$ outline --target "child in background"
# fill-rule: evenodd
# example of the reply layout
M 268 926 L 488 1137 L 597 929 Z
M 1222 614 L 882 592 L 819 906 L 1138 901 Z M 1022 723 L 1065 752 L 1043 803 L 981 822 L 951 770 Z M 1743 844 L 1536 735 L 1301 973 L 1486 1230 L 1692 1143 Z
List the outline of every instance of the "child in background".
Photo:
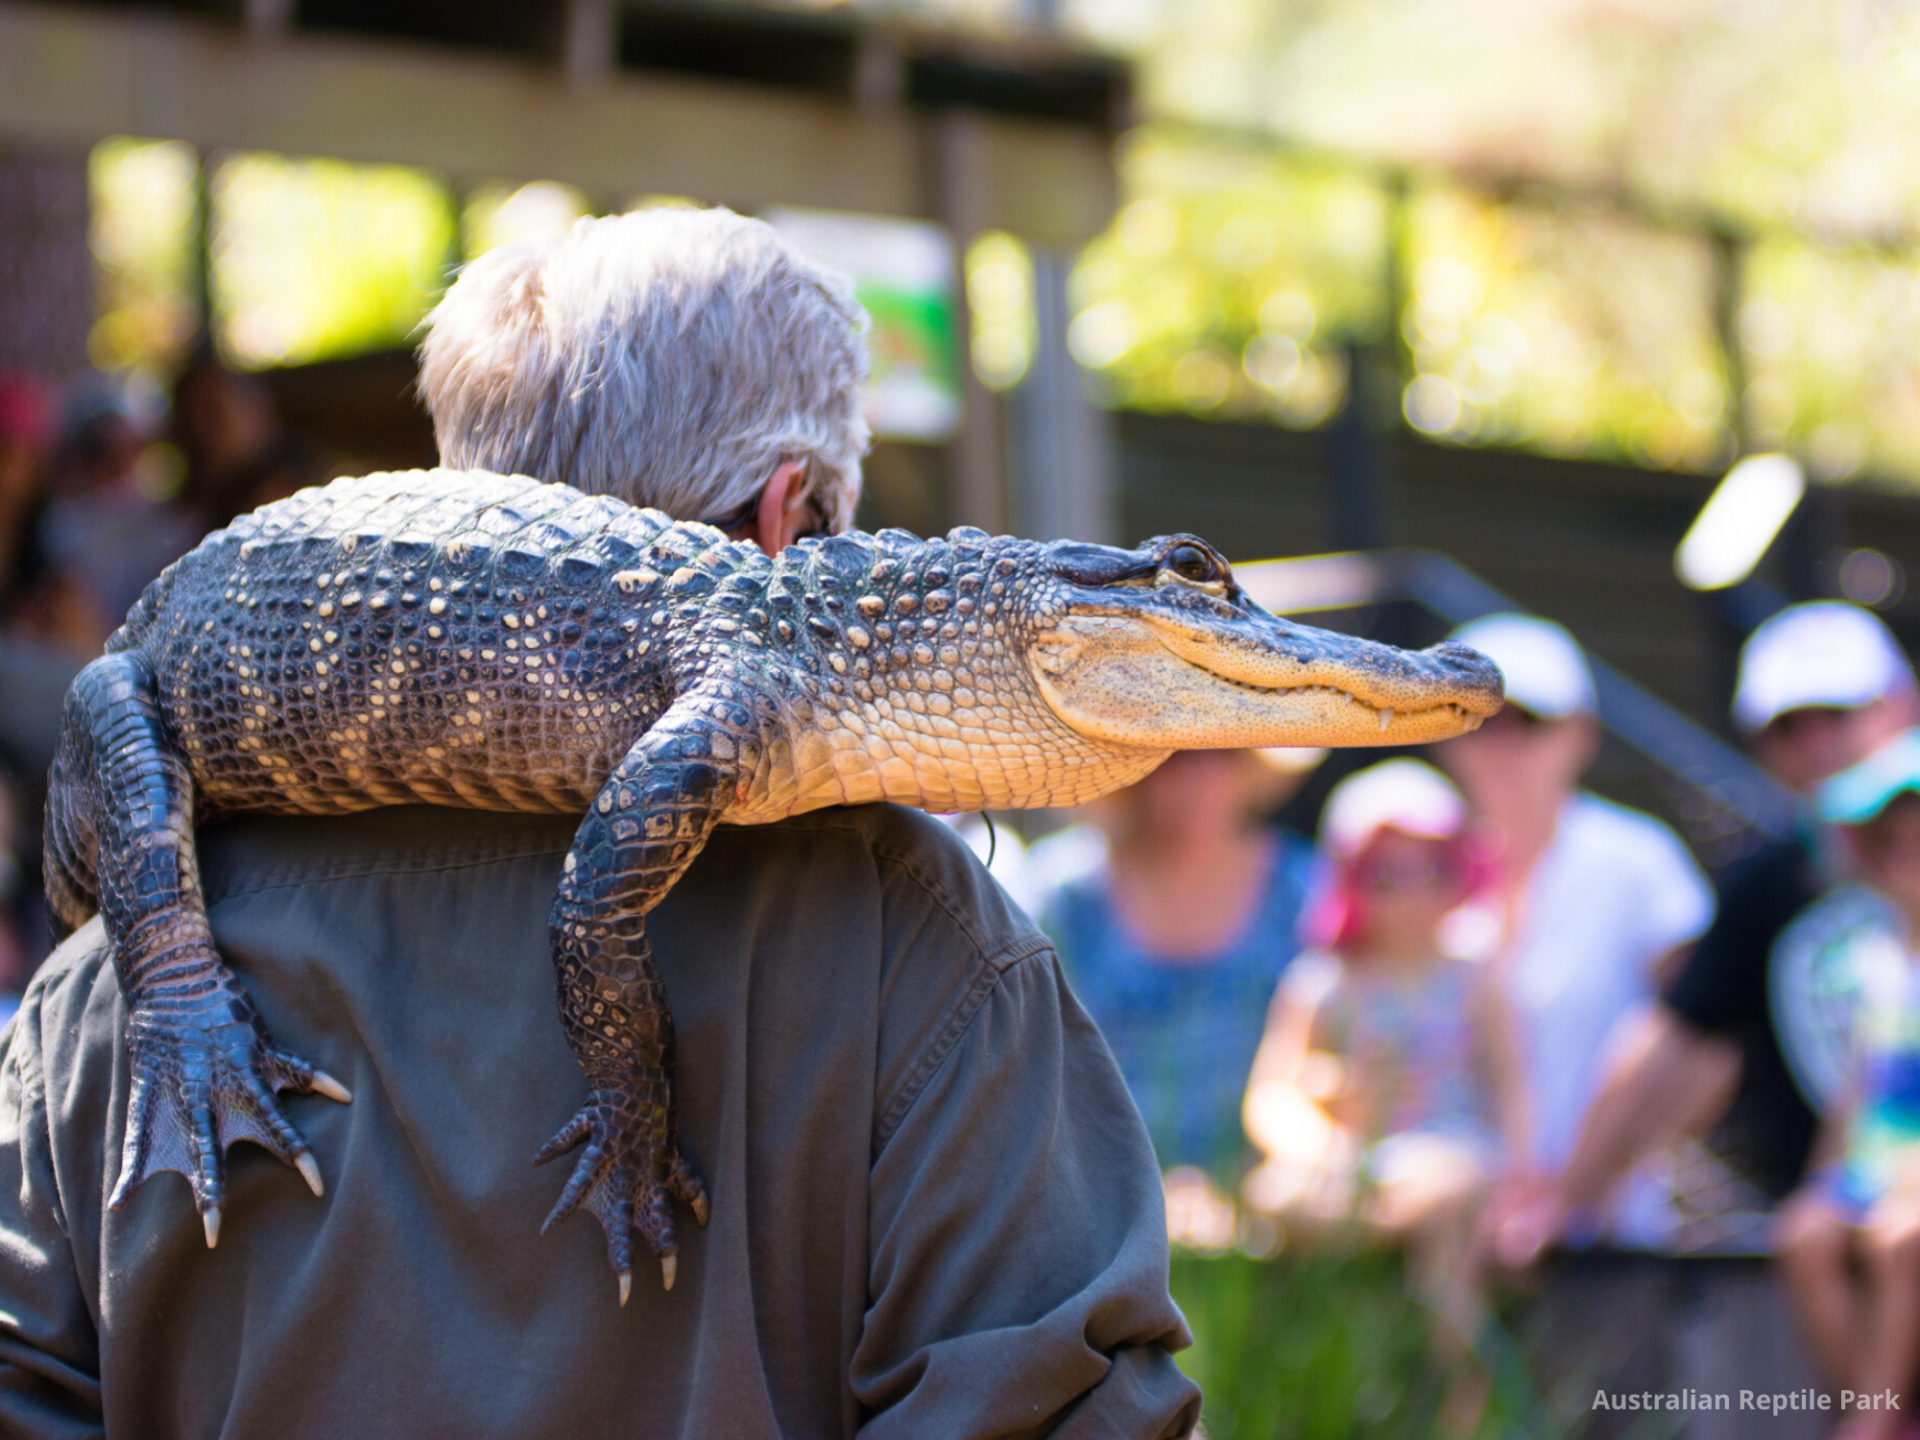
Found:
M 1782 1207 L 1777 1243 L 1786 1283 L 1815 1354 L 1836 1384 L 1878 1403 L 1852 1407 L 1834 1434 L 1847 1440 L 1885 1440 L 1915 1431 L 1906 1414 L 1920 1360 L 1920 952 L 1920 732 L 1908 732 L 1824 786 L 1819 795 L 1822 818 L 1842 828 L 1861 879 L 1891 904 L 1890 923 L 1898 933 L 1870 933 L 1857 938 L 1848 957 L 1858 995 L 1845 1062 L 1844 1096 L 1825 1120 L 1806 1185 Z
M 1411 759 L 1394 759 L 1351 776 L 1332 791 L 1322 820 L 1322 848 L 1331 874 L 1307 936 L 1315 947 L 1295 961 L 1278 994 L 1245 1103 L 1247 1131 L 1269 1159 L 1247 1179 L 1249 1204 L 1299 1221 L 1357 1219 L 1407 1248 L 1413 1281 L 1442 1320 L 1443 1345 L 1457 1358 L 1467 1352 L 1485 1320 L 1474 1235 L 1491 1187 L 1513 1156 L 1526 1154 L 1526 1123 L 1517 1050 L 1502 997 L 1482 966 L 1444 953 L 1443 922 L 1473 890 L 1476 868 L 1466 835 L 1467 810 L 1458 792 L 1438 771 Z M 1477 1396 L 1453 1417 L 1469 1424 L 1478 1414 Z

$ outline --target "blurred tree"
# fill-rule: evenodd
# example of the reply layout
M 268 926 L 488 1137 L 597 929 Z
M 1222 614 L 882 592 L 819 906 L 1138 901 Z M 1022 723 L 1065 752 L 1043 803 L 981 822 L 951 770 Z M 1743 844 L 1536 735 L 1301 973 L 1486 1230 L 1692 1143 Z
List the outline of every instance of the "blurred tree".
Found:
M 983 383 L 993 390 L 1006 390 L 1022 379 L 1031 365 L 1037 340 L 1032 256 L 1025 245 L 1007 232 L 995 231 L 980 235 L 969 245 L 964 261 L 966 295 L 971 317 L 971 347 L 973 366 Z
M 194 339 L 199 319 L 199 238 L 198 157 L 186 143 L 116 137 L 97 144 L 89 160 L 90 241 L 96 268 L 96 320 L 87 343 L 92 363 L 108 371 L 136 367 L 154 371 L 167 370 L 181 362 Z
M 1431 185 L 1416 196 L 1405 232 L 1410 293 L 1401 325 L 1415 369 L 1405 395 L 1405 416 L 1420 431 L 1456 441 L 1519 443 L 1562 454 L 1603 455 L 1657 468 L 1710 469 L 1731 460 L 1734 440 L 1726 422 L 1727 386 L 1713 318 L 1714 260 L 1710 244 L 1698 235 L 1655 229 L 1598 207 L 1498 202 L 1453 186 Z
M 1123 172 L 1128 205 L 1082 266 L 1077 350 L 1115 404 L 1313 423 L 1315 405 L 1290 405 L 1271 381 L 1309 373 L 1299 338 L 1248 321 L 1254 290 L 1274 282 L 1234 237 L 1268 227 L 1299 280 L 1282 280 L 1317 307 L 1324 343 L 1326 271 L 1299 258 L 1338 229 L 1302 188 L 1248 177 L 1313 172 L 1307 161 L 1257 157 L 1260 142 L 1319 160 L 1324 183 L 1366 187 L 1369 174 L 1453 175 L 1418 185 L 1400 234 L 1410 423 L 1459 443 L 1513 443 L 1664 467 L 1712 470 L 1730 458 L 1736 413 L 1714 320 L 1714 233 L 1751 238 L 1737 328 L 1749 383 L 1739 413 L 1757 442 L 1789 445 L 1826 479 L 1858 472 L 1920 483 L 1920 358 L 1913 337 L 1920 171 L 1920 10 L 1858 1 L 1764 7 L 1717 0 L 1465 0 L 1439 7 L 1416 0 L 1063 0 L 1055 12 L 1072 33 L 1134 55 L 1148 129 L 1132 138 Z M 1346 273 L 1384 300 L 1383 267 L 1358 262 Z
M 543 243 L 563 239 L 577 220 L 594 212 L 586 196 L 574 187 L 550 181 L 535 181 L 523 185 L 495 184 L 478 187 L 462 206 L 461 245 L 463 258 L 470 259 L 502 244 Z
M 1126 137 L 1120 157 L 1128 201 L 1109 230 L 1086 250 L 1072 280 L 1075 317 L 1068 339 L 1077 358 L 1097 375 L 1105 399 L 1119 405 L 1244 417 L 1266 415 L 1290 425 L 1316 425 L 1343 403 L 1346 384 L 1345 346 L 1377 339 L 1386 331 L 1387 195 L 1383 185 L 1361 170 L 1299 161 L 1268 147 L 1150 128 Z
M 1862 472 L 1920 482 L 1920 256 L 1827 248 L 1782 236 L 1757 243 L 1747 257 L 1737 332 L 1749 381 L 1745 397 L 1745 418 L 1756 443 L 1787 447 L 1806 458 L 1816 477 L 1842 481 Z
M 225 359 L 243 370 L 300 363 L 404 345 L 445 284 L 454 244 L 454 213 L 445 181 L 427 172 L 399 166 L 361 166 L 333 160 L 296 160 L 263 153 L 234 154 L 218 165 L 210 187 L 210 274 L 216 339 Z

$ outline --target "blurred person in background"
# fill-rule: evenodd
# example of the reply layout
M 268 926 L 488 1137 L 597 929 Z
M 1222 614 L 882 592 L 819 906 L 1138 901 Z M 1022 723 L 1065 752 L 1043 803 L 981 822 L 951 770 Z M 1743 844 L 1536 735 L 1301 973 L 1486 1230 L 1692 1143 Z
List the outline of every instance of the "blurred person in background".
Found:
M 88 372 L 68 384 L 62 398 L 61 438 L 52 460 L 47 503 L 38 525 L 38 540 L 43 569 L 22 600 L 22 615 L 37 634 L 92 658 L 144 589 L 167 565 L 195 544 L 203 532 L 194 519 L 166 498 L 174 483 L 167 452 L 155 444 L 156 410 L 127 379 Z
M 0 373 L 0 1020 L 10 1016 L 46 944 L 33 941 L 46 926 L 38 882 L 38 795 L 43 785 L 62 694 L 75 668 L 23 641 L 22 607 L 43 569 L 37 528 L 46 503 L 47 469 L 54 429 L 53 400 L 46 388 L 30 377 Z
M 1497 977 L 1483 964 L 1446 953 L 1443 922 L 1474 891 L 1480 867 L 1468 838 L 1468 807 L 1445 777 L 1421 762 L 1403 757 L 1362 770 L 1333 788 L 1323 815 L 1320 840 L 1331 870 L 1309 926 L 1316 947 L 1299 957 L 1281 984 L 1244 1103 L 1247 1129 L 1269 1158 L 1245 1182 L 1250 1205 L 1297 1220 L 1330 1222 L 1356 1213 L 1374 1230 L 1407 1246 L 1414 1286 L 1441 1319 L 1442 1350 L 1456 1361 L 1470 1354 L 1486 1319 L 1475 1242 L 1482 1209 L 1498 1177 L 1529 1152 L 1528 1104 L 1513 1024 Z M 1469 1430 L 1481 1411 L 1482 1377 L 1474 1376 L 1449 1402 L 1448 1429 Z
M 12 774 L 0 772 L 0 1025 L 11 1019 L 45 949 L 34 945 L 32 931 L 36 917 L 31 904 L 39 889 L 36 873 L 29 872 L 21 860 L 38 858 L 38 849 L 23 832 L 22 793 L 31 793 L 30 787 L 18 785 Z
M 287 496 L 318 479 L 311 460 L 297 442 L 281 432 L 271 397 L 258 377 L 229 372 L 209 350 L 201 350 L 192 357 L 174 383 L 170 435 L 184 467 L 177 501 L 203 534 L 223 527 L 240 515 Z
M 1886 908 L 1878 924 L 1853 926 L 1845 949 L 1851 987 L 1857 992 L 1840 1057 L 1841 1087 L 1822 1123 L 1809 1180 L 1781 1207 L 1780 1266 L 1810 1345 L 1832 1385 L 1870 1398 L 1870 1408 L 1855 1408 L 1835 1433 L 1849 1440 L 1885 1440 L 1908 1431 L 1905 1410 L 1920 1362 L 1920 950 L 1920 732 L 1908 732 L 1821 787 L 1820 816 L 1841 830 L 1859 877 Z
M 718 831 L 648 922 L 677 1034 L 677 1144 L 705 1181 L 711 1213 L 677 1210 L 675 1270 L 646 1268 L 620 1308 L 605 1233 L 587 1214 L 538 1233 L 565 1180 L 527 1161 L 582 1100 L 581 1073 L 554 1023 L 549 912 L 577 818 L 414 807 L 329 818 L 249 816 L 203 832 L 198 853 L 214 935 L 283 1042 L 352 1085 L 352 1104 L 289 1096 L 286 1104 L 333 1184 L 323 1199 L 253 1145 L 229 1152 L 224 1244 L 205 1250 L 181 1180 L 164 1175 L 107 1213 L 128 1079 L 124 1006 L 96 923 L 57 950 L 22 1003 L 0 1078 L 0 1433 L 32 1439 L 80 1434 L 813 1436 L 853 1432 L 960 1439 L 1057 1430 L 1148 1439 L 1190 1432 L 1200 1399 L 1170 1354 L 1192 1338 L 1170 1297 L 1162 1193 L 1149 1141 L 1108 1051 L 1062 981 L 1053 952 L 944 825 L 879 804 Z M 845 278 L 809 262 L 766 225 L 721 211 L 656 210 L 582 223 L 561 241 L 493 250 L 465 269 L 433 316 L 421 382 L 446 464 L 524 473 L 729 527 L 771 553 L 800 534 L 845 529 L 860 488 L 864 317 Z M 603 1181 L 651 1207 L 656 1177 L 613 1170 Z
M 1462 786 L 1491 861 L 1488 882 L 1462 920 L 1463 943 L 1490 960 L 1514 1013 L 1534 1122 L 1520 1183 L 1503 1196 L 1503 1204 L 1520 1201 L 1564 1167 L 1601 1081 L 1610 1040 L 1623 1021 L 1646 1011 L 1686 947 L 1706 929 L 1713 913 L 1712 889 L 1682 842 L 1661 821 L 1579 789 L 1601 741 L 1593 676 L 1579 646 L 1562 627 L 1538 617 L 1503 613 L 1471 622 L 1451 637 L 1490 656 L 1506 676 L 1507 704 L 1476 731 L 1439 747 L 1440 760 Z M 1603 1229 L 1615 1243 L 1657 1247 L 1673 1223 L 1658 1178 L 1650 1173 L 1634 1177 Z
M 1791 921 L 1841 875 L 1841 865 L 1810 809 L 1793 837 L 1767 844 L 1722 877 L 1716 919 L 1649 1014 L 1624 1038 L 1557 1187 L 1507 1235 L 1502 1248 L 1521 1258 L 1595 1214 L 1641 1156 L 1682 1134 L 1711 1128 L 1709 1146 L 1763 1205 L 1777 1203 L 1802 1180 L 1816 1127 L 1815 1109 L 1795 1081 L 1790 1038 L 1777 1024 L 1782 1011 L 1771 1000 L 1773 956 Z M 1885 625 L 1864 609 L 1838 602 L 1812 602 L 1787 608 L 1758 627 L 1742 647 L 1732 714 L 1761 766 L 1808 807 L 1820 783 L 1861 760 L 1914 723 L 1917 693 L 1912 668 Z
M 27 564 L 26 554 L 45 499 L 46 465 L 53 425 L 51 399 L 44 387 L 29 377 L 0 373 L 0 605 L 12 595 Z
M 1149 777 L 1093 806 L 1095 828 L 1051 836 L 1035 847 L 1028 869 L 1048 876 L 1032 899 L 1040 926 L 1056 943 L 1072 988 L 1103 1033 L 1145 1121 L 1168 1182 L 1170 1206 L 1184 1214 L 1206 1198 L 1182 1193 L 1206 1185 L 1222 1196 L 1236 1189 L 1251 1159 L 1240 1119 L 1241 1104 L 1274 989 L 1298 947 L 1297 933 L 1313 854 L 1307 841 L 1263 822 L 1301 783 L 1322 752 L 1218 750 L 1179 752 Z

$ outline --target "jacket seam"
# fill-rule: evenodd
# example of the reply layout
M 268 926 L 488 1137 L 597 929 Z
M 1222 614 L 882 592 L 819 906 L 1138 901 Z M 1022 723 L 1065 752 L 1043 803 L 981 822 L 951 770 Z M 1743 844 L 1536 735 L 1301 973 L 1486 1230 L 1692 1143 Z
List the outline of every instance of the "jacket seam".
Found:
M 29 1136 L 46 1145 L 50 1182 L 46 1199 L 59 1232 L 71 1248 L 72 1232 L 59 1167 L 50 1163 L 54 1152 L 45 1073 L 46 1025 L 45 993 L 55 985 L 71 984 L 75 971 L 70 967 L 56 976 L 16 1013 L 13 1043 L 9 1044 L 6 1063 L 13 1069 L 20 1096 L 23 1180 L 28 1164 Z M 25 1022 L 32 1021 L 30 1034 Z
M 882 1111 L 875 1129 L 872 1151 L 877 1158 L 961 1040 L 1006 972 L 1021 962 L 1052 951 L 1051 943 L 1042 935 L 1034 934 L 1020 937 L 995 952 L 979 956 L 977 973 L 944 1025 Z
M 978 952 L 1007 955 L 1024 940 L 1036 938 L 1030 935 L 989 950 L 971 916 L 933 876 L 919 864 L 913 851 L 897 848 L 883 841 L 870 838 L 870 846 L 876 857 L 889 861 L 912 880 L 927 897 L 935 902 Z M 1001 968 L 1015 962 L 1011 958 L 1001 962 Z

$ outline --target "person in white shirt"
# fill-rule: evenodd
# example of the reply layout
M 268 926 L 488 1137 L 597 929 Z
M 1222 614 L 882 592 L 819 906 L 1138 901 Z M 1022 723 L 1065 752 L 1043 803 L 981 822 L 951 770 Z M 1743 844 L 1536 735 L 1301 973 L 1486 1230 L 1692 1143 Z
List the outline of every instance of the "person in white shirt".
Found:
M 1711 887 L 1680 839 L 1660 820 L 1581 790 L 1578 782 L 1596 754 L 1600 736 L 1593 677 L 1578 645 L 1562 627 L 1537 617 L 1503 613 L 1465 625 L 1452 637 L 1493 657 L 1506 678 L 1508 706 L 1474 733 L 1440 747 L 1440 760 L 1462 785 L 1491 853 L 1492 883 L 1458 920 L 1458 944 L 1496 965 L 1513 1011 L 1532 1114 L 1531 1153 L 1523 1159 L 1531 1184 L 1545 1184 L 1566 1164 L 1601 1082 L 1619 1026 L 1645 1012 L 1691 942 L 1704 933 L 1715 911 Z M 1656 1173 L 1648 1168 L 1622 1188 L 1605 1220 L 1604 1235 L 1615 1244 L 1657 1248 L 1672 1228 L 1671 1212 Z

